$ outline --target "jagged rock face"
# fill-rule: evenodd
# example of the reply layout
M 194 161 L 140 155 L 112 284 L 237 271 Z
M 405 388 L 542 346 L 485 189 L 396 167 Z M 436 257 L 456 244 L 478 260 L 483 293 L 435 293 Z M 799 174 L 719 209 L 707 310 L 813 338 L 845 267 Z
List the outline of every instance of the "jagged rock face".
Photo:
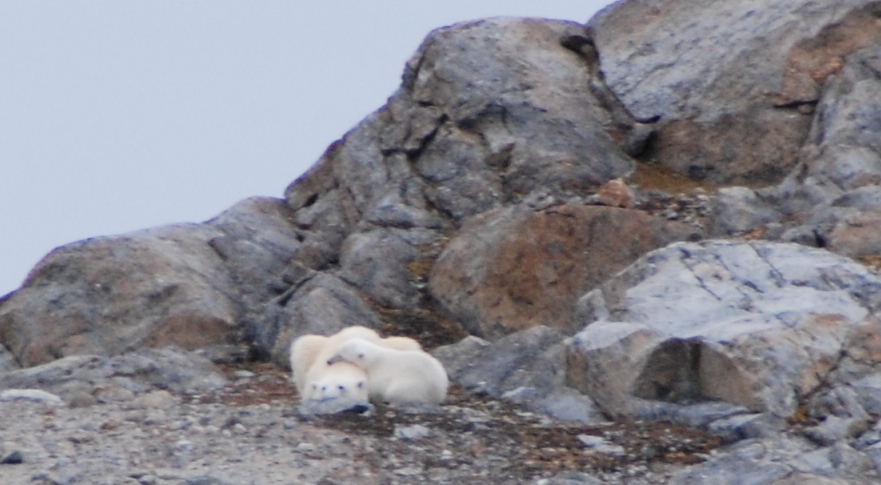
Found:
M 647 134 L 605 88 L 596 71 L 596 56 L 583 26 L 572 22 L 523 19 L 495 19 L 458 25 L 433 31 L 406 66 L 401 87 L 386 105 L 329 148 L 320 161 L 286 190 L 287 208 L 271 199 L 249 201 L 204 224 L 165 228 L 77 243 L 52 253 L 37 267 L 22 289 L 0 307 L 0 341 L 26 366 L 77 353 L 117 354 L 144 345 L 177 344 L 188 348 L 246 340 L 259 354 L 284 364 L 290 339 L 305 331 L 331 332 L 348 324 L 380 325 L 376 307 L 418 314 L 425 299 L 423 288 L 427 269 L 450 235 L 465 219 L 523 198 L 537 190 L 560 197 L 574 195 L 632 171 L 635 162 L 624 152 L 636 150 Z
M 701 238 L 695 227 L 650 216 L 642 212 L 608 207 L 594 207 L 579 205 L 559 205 L 538 211 L 525 204 L 487 212 L 470 220 L 450 242 L 437 260 L 429 279 L 430 292 L 469 332 L 491 339 L 538 325 L 546 325 L 572 334 L 584 325 L 575 319 L 575 303 L 582 295 L 631 263 L 644 253 L 676 241 Z
M 814 107 L 820 100 L 826 81 L 840 71 L 844 60 L 859 49 L 881 39 L 881 27 L 877 22 L 881 2 L 866 0 L 850 0 L 818 3 L 808 0 L 748 0 L 727 2 L 666 0 L 636 0 L 618 3 L 600 13 L 589 22 L 601 58 L 601 67 L 609 87 L 638 119 L 660 117 L 653 145 L 646 157 L 694 178 L 705 178 L 719 184 L 766 185 L 780 181 L 795 165 L 814 118 Z
M 827 252 L 796 245 L 761 242 L 708 241 L 703 243 L 679 243 L 651 253 L 598 289 L 586 294 L 580 302 L 587 327 L 573 338 L 569 346 L 568 384 L 593 396 L 609 414 L 633 415 L 643 412 L 644 400 L 683 403 L 719 400 L 783 417 L 793 416 L 801 399 L 835 383 L 832 378 L 845 356 L 859 353 L 856 348 L 876 340 L 881 331 L 874 316 L 881 306 L 881 280 L 860 265 Z M 878 360 L 852 372 L 848 379 L 872 374 Z
M 584 28 L 576 23 L 526 19 L 492 19 L 457 25 L 432 32 L 406 66 L 402 86 L 385 107 L 369 117 L 328 151 L 315 167 L 289 187 L 285 196 L 294 210 L 313 206 L 332 207 L 344 222 L 352 225 L 371 213 L 370 222 L 405 227 L 440 227 L 439 217 L 456 221 L 521 198 L 539 188 L 556 194 L 580 192 L 633 171 L 633 161 L 620 150 L 637 124 L 601 85 L 595 72 L 595 63 Z M 316 228 L 327 228 L 328 224 L 320 220 Z

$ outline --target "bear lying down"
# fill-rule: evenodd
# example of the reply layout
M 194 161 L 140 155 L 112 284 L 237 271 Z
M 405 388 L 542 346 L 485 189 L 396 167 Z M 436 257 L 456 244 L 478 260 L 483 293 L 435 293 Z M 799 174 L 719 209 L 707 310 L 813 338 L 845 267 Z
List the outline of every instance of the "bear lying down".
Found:
M 446 372 L 438 361 L 423 351 L 416 340 L 404 337 L 381 338 L 373 329 L 353 325 L 331 336 L 305 335 L 298 338 L 291 345 L 291 365 L 294 383 L 303 402 L 314 401 L 344 400 L 348 402 L 366 404 L 368 400 L 381 401 L 399 404 L 408 403 L 423 403 L 436 404 L 442 402 L 446 394 L 448 383 Z

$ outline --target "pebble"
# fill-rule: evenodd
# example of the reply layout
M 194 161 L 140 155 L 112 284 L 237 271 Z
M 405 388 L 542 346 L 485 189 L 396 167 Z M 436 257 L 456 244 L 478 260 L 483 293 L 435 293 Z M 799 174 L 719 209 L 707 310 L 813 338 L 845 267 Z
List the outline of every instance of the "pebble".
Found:
M 625 454 L 625 450 L 622 446 L 613 444 L 601 437 L 583 434 L 579 434 L 577 438 L 583 445 L 591 450 L 599 453 L 617 456 L 622 456 Z
M 405 427 L 396 426 L 394 430 L 394 436 L 401 439 L 408 440 L 418 440 L 430 436 L 431 432 L 426 426 L 418 425 L 407 426 Z
M 0 459 L 0 465 L 11 465 L 20 464 L 24 462 L 23 454 L 19 451 L 14 451 Z
M 296 449 L 299 451 L 304 452 L 312 452 L 316 450 L 316 446 L 312 444 L 307 442 L 302 442 L 297 445 Z
M 163 409 L 168 408 L 174 404 L 174 398 L 168 391 L 162 390 L 147 393 L 137 397 L 133 402 L 135 406 L 143 408 Z

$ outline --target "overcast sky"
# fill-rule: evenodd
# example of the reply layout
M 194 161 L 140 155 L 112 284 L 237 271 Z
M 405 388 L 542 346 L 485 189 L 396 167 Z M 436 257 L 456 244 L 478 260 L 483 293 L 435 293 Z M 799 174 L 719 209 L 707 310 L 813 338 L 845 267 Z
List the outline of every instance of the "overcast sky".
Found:
M 327 146 L 384 103 L 397 87 L 404 64 L 430 30 L 455 22 L 502 15 L 547 17 L 585 22 L 610 0 L 565 0 L 327 1 L 244 1 L 214 0 L 86 1 L 0 0 L 0 189 L 0 296 L 18 287 L 31 267 L 53 248 L 78 240 L 178 222 L 197 222 L 209 219 L 243 198 L 257 195 L 282 197 L 284 188 L 314 163 Z

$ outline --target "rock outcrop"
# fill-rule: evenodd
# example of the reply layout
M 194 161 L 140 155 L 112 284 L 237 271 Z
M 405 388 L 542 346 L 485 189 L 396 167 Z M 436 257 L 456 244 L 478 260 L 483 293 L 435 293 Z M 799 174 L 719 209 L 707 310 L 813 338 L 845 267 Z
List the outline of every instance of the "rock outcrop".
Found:
M 205 223 L 175 225 L 73 243 L 50 252 L 33 270 L 19 290 L 0 299 L 0 391 L 13 389 L 10 400 L 40 399 L 32 387 L 87 406 L 138 398 L 172 403 L 167 393 L 191 393 L 229 384 L 209 362 L 231 364 L 259 360 L 287 366 L 290 341 L 304 333 L 329 334 L 353 324 L 418 338 L 445 366 L 461 392 L 510 401 L 534 413 L 586 425 L 620 417 L 669 421 L 738 442 L 672 471 L 668 483 L 874 483 L 881 473 L 881 242 L 876 226 L 881 214 L 881 1 L 814 2 L 806 0 L 627 0 L 613 4 L 584 25 L 569 21 L 499 18 L 458 24 L 432 31 L 405 66 L 400 87 L 386 103 L 331 146 L 312 168 L 288 186 L 282 198 L 249 198 Z M 624 449 L 603 438 L 585 435 L 577 441 L 593 452 Z M 401 428 L 402 439 L 419 439 L 426 430 L 421 424 Z M 593 478 L 562 473 L 547 483 L 590 482 Z M 643 448 L 646 461 L 662 452 Z
M 765 184 L 783 179 L 796 165 L 828 79 L 834 78 L 850 55 L 881 40 L 881 29 L 876 22 L 881 5 L 871 0 L 852 0 L 831 2 L 820 5 L 808 0 L 747 0 L 730 2 L 665 0 L 622 2 L 599 13 L 589 22 L 607 84 L 636 118 L 659 118 L 654 140 L 645 157 L 694 178 L 704 178 L 719 184 Z

